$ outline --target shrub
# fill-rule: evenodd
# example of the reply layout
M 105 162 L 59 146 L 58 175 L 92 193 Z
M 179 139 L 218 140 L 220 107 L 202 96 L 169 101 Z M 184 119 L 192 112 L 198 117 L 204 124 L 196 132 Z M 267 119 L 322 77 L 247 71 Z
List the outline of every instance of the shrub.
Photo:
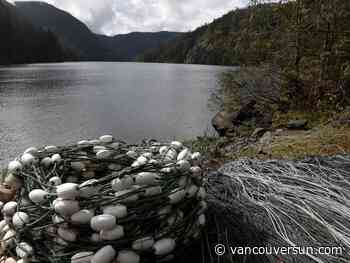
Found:
M 278 69 L 265 65 L 266 66 L 252 67 L 243 67 L 238 70 L 233 70 L 222 73 L 219 77 L 219 81 L 220 87 L 214 92 L 212 102 L 214 102 L 224 109 L 230 112 L 235 111 L 244 105 L 254 100 L 259 108 L 265 109 L 280 105 L 281 83 L 280 75 Z

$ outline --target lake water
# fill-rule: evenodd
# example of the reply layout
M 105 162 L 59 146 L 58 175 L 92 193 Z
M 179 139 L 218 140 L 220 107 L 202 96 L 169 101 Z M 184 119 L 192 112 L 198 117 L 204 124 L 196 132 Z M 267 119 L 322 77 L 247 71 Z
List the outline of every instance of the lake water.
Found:
M 5 67 L 0 67 L 0 165 L 6 163 L 29 146 L 40 146 L 48 144 L 62 145 L 87 138 L 93 138 L 105 134 L 109 134 L 132 143 L 137 142 L 145 138 L 154 138 L 160 140 L 177 138 L 181 139 L 190 138 L 201 135 L 210 128 L 210 120 L 214 113 L 208 109 L 208 100 L 210 93 L 217 86 L 217 74 L 228 69 L 224 67 L 193 65 L 153 64 L 131 63 L 100 63 L 90 62 L 85 63 L 36 64 Z

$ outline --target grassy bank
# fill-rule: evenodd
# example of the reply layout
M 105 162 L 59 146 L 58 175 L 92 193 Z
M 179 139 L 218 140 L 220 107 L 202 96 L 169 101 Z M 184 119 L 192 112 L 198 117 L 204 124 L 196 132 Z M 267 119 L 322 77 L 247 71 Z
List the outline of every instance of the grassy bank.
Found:
M 246 157 L 248 158 L 269 159 L 302 159 L 309 156 L 323 156 L 350 153 L 350 125 L 343 123 L 338 124 L 337 119 L 346 118 L 348 114 L 338 115 L 336 120 L 328 114 L 324 114 L 295 112 L 296 113 L 278 114 L 274 117 L 273 126 L 270 130 L 272 139 L 268 146 L 268 153 L 259 153 L 260 139 L 252 137 L 253 129 L 246 131 L 244 135 L 229 138 L 223 137 L 224 138 L 203 136 L 193 140 L 184 142 L 186 145 L 196 151 L 202 152 L 208 160 L 207 165 L 211 167 L 216 167 L 228 161 Z M 302 118 L 308 120 L 308 129 L 304 130 L 288 130 L 286 127 L 288 121 L 296 118 Z
M 205 154 L 208 160 L 208 166 L 214 167 L 227 161 L 243 157 L 265 159 L 302 159 L 308 156 L 321 156 L 350 153 L 350 110 L 347 93 L 347 82 L 340 79 L 335 86 L 327 82 L 327 88 L 323 86 L 326 82 L 319 82 L 318 78 L 305 80 L 300 77 L 292 80 L 286 72 L 287 68 L 272 64 L 263 64 L 255 67 L 242 67 L 238 70 L 224 72 L 219 77 L 219 85 L 213 94 L 211 102 L 217 108 L 225 113 L 219 116 L 228 116 L 214 119 L 216 127 L 225 132 L 226 137 L 220 138 L 203 136 L 191 141 L 186 142 L 188 146 Z M 264 132 L 253 135 L 255 130 L 262 127 L 270 127 L 264 131 L 269 132 L 263 139 Z M 303 123 L 299 128 L 303 130 L 291 130 L 287 127 L 292 125 Z

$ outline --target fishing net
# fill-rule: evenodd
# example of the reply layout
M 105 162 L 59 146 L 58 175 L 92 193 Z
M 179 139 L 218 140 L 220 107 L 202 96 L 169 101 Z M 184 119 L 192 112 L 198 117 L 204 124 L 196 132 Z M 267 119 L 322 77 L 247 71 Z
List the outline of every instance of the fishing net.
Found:
M 306 159 L 301 161 L 271 160 L 267 161 L 244 159 L 225 164 L 219 171 L 202 176 L 200 153 L 193 153 L 179 142 L 166 144 L 149 141 L 137 146 L 113 140 L 110 136 L 103 136 L 98 140 L 82 141 L 75 145 L 63 147 L 48 146 L 42 149 L 30 148 L 9 165 L 5 184 L 13 186 L 18 190 L 13 201 L 3 204 L 2 212 L 4 219 L 0 223 L 3 257 L 21 262 L 118 262 L 122 263 L 147 262 L 200 262 L 207 263 L 246 262 L 321 263 L 350 262 L 350 156 L 338 156 Z M 265 247 L 264 255 L 247 250 L 243 253 L 238 248 Z M 269 249 L 282 248 L 299 248 L 286 254 Z M 214 249 L 220 243 L 226 248 L 225 253 L 218 255 Z M 327 248 L 321 255 L 318 248 Z
M 299 262 L 314 262 L 327 263 L 350 262 L 350 156 L 334 156 L 333 157 L 309 158 L 302 161 L 293 161 L 271 160 L 267 161 L 244 159 L 225 164 L 220 170 L 209 175 L 205 185 L 208 197 L 208 225 L 212 226 L 208 231 L 205 244 L 207 262 Z M 234 255 L 229 249 L 229 247 L 264 247 L 268 253 L 258 255 L 248 250 L 240 254 L 238 249 Z M 227 248 L 224 256 L 217 256 L 214 250 L 215 244 L 222 244 Z M 272 250 L 272 255 L 270 248 L 282 248 L 283 246 L 290 251 L 277 251 Z
M 205 224 L 204 212 L 206 208 L 202 171 L 200 167 L 201 157 L 199 153 L 193 153 L 179 142 L 163 143 L 148 141 L 140 145 L 128 145 L 123 142 L 114 140 L 112 136 L 105 135 L 96 140 L 82 141 L 74 145 L 62 147 L 48 146 L 41 149 L 31 148 L 9 164 L 5 184 L 17 190 L 13 200 L 1 205 L 3 219 L 0 223 L 0 230 L 3 259 L 7 262 L 47 262 L 102 263 L 117 262 L 121 263 L 162 262 L 173 259 L 183 249 L 191 245 L 200 235 L 201 229 Z

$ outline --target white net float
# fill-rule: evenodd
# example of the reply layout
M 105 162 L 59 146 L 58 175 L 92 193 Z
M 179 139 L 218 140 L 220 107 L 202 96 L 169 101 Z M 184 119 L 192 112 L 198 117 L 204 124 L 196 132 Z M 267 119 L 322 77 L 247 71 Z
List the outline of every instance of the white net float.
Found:
M 15 200 L 2 204 L 2 215 L 4 219 L 0 223 L 0 234 L 6 257 L 25 262 L 96 263 L 118 263 L 161 262 L 176 255 L 176 250 L 187 247 L 189 230 L 200 233 L 205 223 L 204 212 L 206 208 L 200 154 L 194 154 L 180 142 L 163 143 L 153 142 L 130 146 L 115 139 L 110 135 L 105 135 L 96 140 L 82 140 L 72 146 L 47 146 L 43 148 L 29 147 L 25 153 L 8 165 L 8 178 L 15 176 L 21 183 L 22 187 L 17 193 Z

